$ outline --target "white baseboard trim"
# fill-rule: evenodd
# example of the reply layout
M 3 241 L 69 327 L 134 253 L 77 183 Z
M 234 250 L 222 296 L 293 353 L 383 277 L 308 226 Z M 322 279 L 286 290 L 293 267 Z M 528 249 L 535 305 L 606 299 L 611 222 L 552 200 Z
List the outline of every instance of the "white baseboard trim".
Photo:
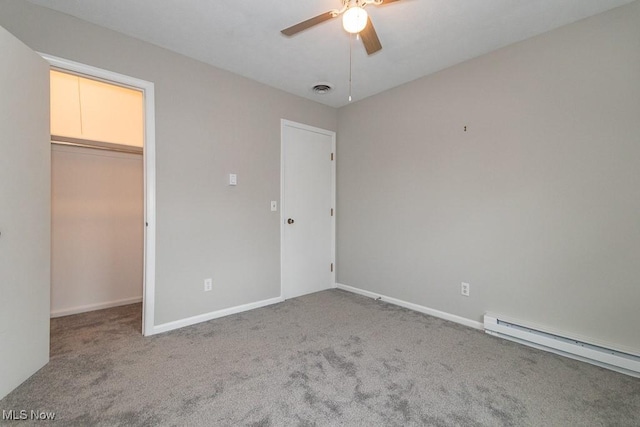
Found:
M 148 335 L 158 334 L 204 322 L 218 318 L 251 310 L 282 302 L 283 302 L 285 298 L 279 297 L 269 299 L 241 305 L 199 315 L 187 318 L 158 325 L 152 327 L 152 333 Z
M 467 326 L 476 329 L 483 330 L 484 326 L 482 322 L 475 321 L 459 316 L 434 309 L 413 303 L 394 298 L 342 284 L 336 283 L 336 288 L 383 301 L 419 312 Z
M 51 312 L 50 315 L 51 318 L 55 318 L 92 311 L 115 307 L 125 305 L 133 304 L 142 302 L 142 296 L 136 297 L 112 301 L 92 304 L 57 310 Z

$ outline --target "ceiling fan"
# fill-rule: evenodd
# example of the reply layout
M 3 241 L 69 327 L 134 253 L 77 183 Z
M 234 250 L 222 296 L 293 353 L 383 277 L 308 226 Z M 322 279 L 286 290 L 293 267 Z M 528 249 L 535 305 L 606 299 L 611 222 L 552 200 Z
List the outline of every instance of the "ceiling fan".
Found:
M 343 17 L 343 25 L 346 31 L 360 35 L 368 55 L 370 55 L 382 49 L 382 46 L 372 23 L 365 9 L 368 5 L 372 5 L 376 6 L 390 4 L 399 0 L 342 0 L 342 9 L 334 9 L 320 15 L 314 17 L 282 30 L 281 33 L 287 36 L 292 36 L 311 27 L 342 15 Z

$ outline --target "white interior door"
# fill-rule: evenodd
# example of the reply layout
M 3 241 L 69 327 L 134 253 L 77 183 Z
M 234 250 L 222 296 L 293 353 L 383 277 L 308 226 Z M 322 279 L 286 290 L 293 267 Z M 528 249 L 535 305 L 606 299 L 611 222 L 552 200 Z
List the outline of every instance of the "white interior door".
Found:
M 0 27 L 0 121 L 0 364 L 0 399 L 48 362 L 49 352 L 50 235 L 50 169 L 49 114 L 49 65 L 38 55 L 4 29 Z
M 283 120 L 282 125 L 282 201 L 281 205 L 282 235 L 282 293 L 284 298 L 290 298 L 334 287 L 335 218 L 334 214 L 335 196 L 335 133 L 320 129 Z

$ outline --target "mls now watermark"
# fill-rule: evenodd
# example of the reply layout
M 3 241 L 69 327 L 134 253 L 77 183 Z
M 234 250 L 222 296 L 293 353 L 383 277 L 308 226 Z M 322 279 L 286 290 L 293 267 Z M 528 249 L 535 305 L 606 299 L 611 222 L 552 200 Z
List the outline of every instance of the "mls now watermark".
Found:
M 54 420 L 56 416 L 56 412 L 52 412 L 33 410 L 2 410 L 2 420 Z

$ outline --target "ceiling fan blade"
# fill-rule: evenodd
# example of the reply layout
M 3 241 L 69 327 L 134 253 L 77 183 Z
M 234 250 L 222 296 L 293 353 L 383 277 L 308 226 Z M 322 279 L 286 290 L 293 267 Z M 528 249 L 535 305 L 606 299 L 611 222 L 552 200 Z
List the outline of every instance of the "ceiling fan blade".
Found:
M 287 36 L 291 36 L 296 34 L 309 28 L 326 21 L 332 19 L 334 16 L 331 10 L 325 13 L 304 21 L 285 29 L 280 32 Z
M 364 45 L 368 55 L 370 55 L 382 49 L 382 46 L 378 37 L 376 31 L 370 18 L 369 17 L 366 27 L 359 33 Z

